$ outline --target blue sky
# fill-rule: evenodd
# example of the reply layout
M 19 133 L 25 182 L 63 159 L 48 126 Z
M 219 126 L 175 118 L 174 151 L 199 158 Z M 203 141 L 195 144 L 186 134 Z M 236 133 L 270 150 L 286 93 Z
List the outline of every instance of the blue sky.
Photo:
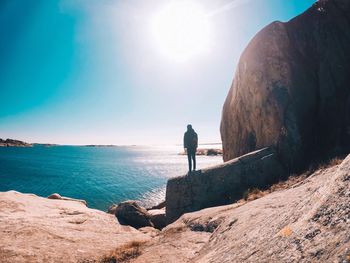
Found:
M 172 144 L 181 143 L 185 126 L 190 122 L 197 131 L 201 143 L 220 141 L 219 128 L 222 106 L 231 84 L 239 56 L 252 37 L 262 28 L 275 20 L 286 21 L 299 14 L 311 6 L 314 0 L 203 0 L 195 2 L 209 17 L 206 21 L 211 31 L 206 35 L 208 42 L 204 51 L 182 60 L 164 54 L 161 47 L 164 43 L 156 42 L 152 29 L 155 18 L 172 1 L 158 0 L 60 0 L 1 0 L 0 5 L 0 88 L 1 95 L 0 112 L 0 138 L 14 138 L 32 142 L 43 142 L 67 144 Z M 198 33 L 204 28 L 197 28 Z

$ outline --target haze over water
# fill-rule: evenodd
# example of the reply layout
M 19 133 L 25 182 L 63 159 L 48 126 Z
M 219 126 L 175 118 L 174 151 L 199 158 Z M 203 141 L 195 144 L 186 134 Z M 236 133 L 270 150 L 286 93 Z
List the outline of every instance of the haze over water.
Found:
M 106 210 L 111 204 L 130 199 L 140 200 L 146 206 L 153 205 L 165 199 L 165 186 L 168 178 L 185 174 L 187 170 L 187 157 L 177 154 L 183 150 L 181 146 L 161 147 L 138 146 L 122 147 L 95 147 L 61 146 L 45 147 L 37 146 L 28 148 L 12 147 L 0 147 L 0 191 L 14 190 L 26 193 L 32 193 L 45 197 L 53 193 L 58 193 L 64 196 L 86 200 L 89 207 Z M 213 165 L 222 163 L 222 156 L 197 156 L 198 170 Z

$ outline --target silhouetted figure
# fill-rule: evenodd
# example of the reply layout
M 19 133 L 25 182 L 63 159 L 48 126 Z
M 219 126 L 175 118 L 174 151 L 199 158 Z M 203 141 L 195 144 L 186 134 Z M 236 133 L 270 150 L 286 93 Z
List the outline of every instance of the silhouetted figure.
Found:
M 187 125 L 187 130 L 184 135 L 184 147 L 187 151 L 188 161 L 189 168 L 189 172 L 191 172 L 192 170 L 192 160 L 193 162 L 193 171 L 195 171 L 196 169 L 196 152 L 198 145 L 198 138 L 197 134 L 193 129 L 191 125 Z

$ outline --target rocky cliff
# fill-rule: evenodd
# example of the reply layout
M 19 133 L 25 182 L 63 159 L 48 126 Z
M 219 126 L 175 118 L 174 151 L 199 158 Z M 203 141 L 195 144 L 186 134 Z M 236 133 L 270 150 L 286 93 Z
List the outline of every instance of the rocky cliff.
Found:
M 286 23 L 275 22 L 267 26 L 254 37 L 241 56 L 235 75 L 234 80 L 223 107 L 221 126 L 221 134 L 223 145 L 224 161 L 229 160 L 246 153 L 266 146 L 275 145 L 285 165 L 292 170 L 298 170 L 313 161 L 327 158 L 331 155 L 349 151 L 350 147 L 350 15 L 350 0 L 319 0 L 306 12 Z

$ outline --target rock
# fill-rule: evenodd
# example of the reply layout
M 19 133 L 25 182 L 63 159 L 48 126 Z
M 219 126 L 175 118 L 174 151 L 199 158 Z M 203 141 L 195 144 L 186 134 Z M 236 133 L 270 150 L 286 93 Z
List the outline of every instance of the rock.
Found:
M 166 205 L 165 200 L 160 203 L 150 208 L 147 208 L 147 210 L 149 210 L 160 209 L 165 208 Z
M 213 156 L 222 155 L 222 150 L 220 149 L 207 149 L 206 155 L 209 156 Z
M 161 231 L 157 229 L 152 227 L 141 227 L 143 228 L 139 228 L 138 230 L 143 233 L 150 236 L 151 238 L 152 236 L 152 238 L 157 236 L 160 232 Z
M 129 225 L 133 227 L 138 228 L 149 226 L 153 227 L 154 226 L 152 222 L 151 221 L 151 217 L 147 210 L 144 208 L 138 205 L 136 201 L 131 200 L 120 203 L 117 207 L 115 213 L 115 215 L 118 219 L 119 223 L 123 225 Z
M 50 199 L 62 199 L 61 195 L 58 194 L 58 193 L 54 193 L 52 194 L 46 198 Z
M 107 213 L 115 215 L 116 211 L 116 210 L 118 206 L 117 204 L 114 204 L 112 205 L 108 208 Z
M 86 201 L 81 199 L 77 199 L 61 196 L 60 194 L 56 193 L 55 193 L 47 197 L 49 199 L 56 199 L 70 201 L 80 202 L 87 206 L 87 202 Z
M 173 223 L 164 228 L 156 237 L 147 243 L 140 256 L 129 263 L 192 262 L 196 263 L 249 262 L 347 262 L 349 258 L 350 234 L 350 196 L 346 193 L 350 186 L 350 154 L 341 164 L 325 169 L 318 170 L 299 184 L 286 189 L 277 191 L 250 202 L 213 207 L 190 213 L 186 213 Z
M 29 262 L 27 263 L 42 262 L 74 263 L 81 262 L 99 262 L 100 258 L 111 253 L 116 249 L 132 242 L 141 242 L 149 240 L 150 237 L 138 231 L 131 227 L 119 225 L 114 216 L 98 210 L 88 208 L 80 202 L 68 202 L 64 200 L 56 199 L 49 199 L 29 194 L 24 194 L 13 191 L 7 192 L 0 192 L 0 262 L 6 263 L 9 262 Z
M 154 227 L 161 230 L 163 228 L 167 225 L 165 209 L 154 209 L 152 210 L 148 210 L 148 212 L 150 215 L 151 222 L 153 223 Z
M 283 161 L 292 171 L 302 169 L 313 161 L 323 160 L 332 155 L 349 152 L 350 148 L 350 44 L 350 0 L 324 0 L 317 2 L 303 14 L 286 23 L 276 22 L 269 25 L 258 33 L 249 44 L 241 56 L 235 75 L 234 80 L 223 107 L 221 126 L 221 136 L 223 144 L 223 156 L 225 161 L 260 148 L 272 145 L 276 146 Z
M 220 165 L 216 166 L 180 177 L 169 179 L 166 188 L 166 213 L 167 223 L 171 223 L 184 213 L 196 211 L 204 208 L 231 203 L 241 198 L 244 192 L 250 188 L 263 188 L 273 183 L 286 176 L 286 171 L 281 165 L 273 148 L 266 148 L 261 150 L 245 155 Z

